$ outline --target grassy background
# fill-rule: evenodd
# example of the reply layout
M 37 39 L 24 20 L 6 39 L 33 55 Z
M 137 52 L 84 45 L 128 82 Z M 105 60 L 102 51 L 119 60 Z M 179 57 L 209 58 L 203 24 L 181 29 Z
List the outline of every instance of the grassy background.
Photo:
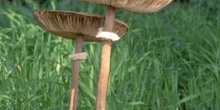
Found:
M 111 73 L 109 83 L 107 102 L 107 110 L 220 110 L 220 13 L 219 0 L 212 0 L 212 2 L 196 0 L 188 4 L 173 3 L 159 12 L 151 14 L 142 14 L 132 13 L 122 10 L 117 10 L 117 18 L 126 22 L 129 26 L 129 31 L 120 41 L 113 43 L 111 62 Z M 5 1 L 1 1 L 0 8 L 0 110 L 64 110 L 68 109 L 71 66 L 71 61 L 67 56 L 74 51 L 74 42 L 69 40 L 63 39 L 47 33 L 38 27 L 32 15 L 33 9 L 67 10 L 101 14 L 104 15 L 105 9 L 103 6 L 98 6 L 93 4 L 83 3 L 78 0 L 53 0 L 40 3 L 35 0 L 27 0 L 24 5 L 18 0 L 11 3 Z M 97 76 L 99 68 L 100 44 L 89 42 L 84 44 L 84 51 L 88 52 L 89 58 L 81 64 L 79 94 L 79 110 L 94 110 L 97 80 Z

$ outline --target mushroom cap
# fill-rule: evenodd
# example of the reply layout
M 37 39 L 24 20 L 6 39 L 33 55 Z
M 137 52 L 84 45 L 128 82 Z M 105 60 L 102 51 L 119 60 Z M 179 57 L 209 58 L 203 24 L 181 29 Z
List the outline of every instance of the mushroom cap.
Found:
M 107 5 L 114 7 L 121 8 L 131 11 L 136 12 L 145 13 L 149 13 L 158 11 L 170 3 L 173 0 L 83 0 L 81 1 L 85 1 L 98 4 Z
M 59 11 L 36 10 L 35 10 L 33 13 L 36 20 L 41 28 L 42 28 L 48 32 L 52 33 L 52 34 L 60 36 L 64 38 L 71 39 L 76 39 L 77 37 L 81 37 L 86 41 L 91 41 L 100 42 L 108 39 L 101 38 L 97 38 L 96 36 L 98 32 L 101 27 L 104 27 L 105 17 L 100 16 L 98 15 L 81 13 L 77 12 Z M 128 31 L 128 27 L 127 26 L 124 22 L 117 20 L 115 20 L 114 23 L 113 32 L 117 34 L 120 38 L 121 37 Z

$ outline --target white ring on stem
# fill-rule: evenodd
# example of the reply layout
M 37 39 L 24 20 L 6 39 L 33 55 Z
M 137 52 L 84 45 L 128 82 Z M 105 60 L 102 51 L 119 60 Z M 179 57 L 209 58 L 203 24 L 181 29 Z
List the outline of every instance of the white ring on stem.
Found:
M 116 41 L 120 39 L 120 37 L 115 33 L 111 32 L 103 31 L 104 28 L 102 27 L 100 28 L 99 29 L 99 30 L 96 36 L 96 38 L 102 38 L 109 39 L 113 41 Z
M 83 53 L 73 53 L 69 55 L 69 58 L 75 60 L 86 60 L 88 56 L 89 55 L 85 52 L 81 52 Z

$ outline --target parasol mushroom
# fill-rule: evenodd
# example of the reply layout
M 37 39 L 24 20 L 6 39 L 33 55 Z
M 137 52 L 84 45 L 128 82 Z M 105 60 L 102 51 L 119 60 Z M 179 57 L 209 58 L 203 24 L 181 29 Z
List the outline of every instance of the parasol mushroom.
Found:
M 117 8 L 120 8 L 128 10 L 133 12 L 144 13 L 149 13 L 158 11 L 163 8 L 171 2 L 173 0 L 82 0 L 85 1 L 98 4 L 110 6 Z
M 104 26 L 105 18 L 101 16 L 97 15 L 81 13 L 74 12 L 60 11 L 51 11 L 41 10 L 37 10 L 33 12 L 34 16 L 38 23 L 40 27 L 49 32 L 55 35 L 61 36 L 61 37 L 69 39 L 76 40 L 75 54 L 70 55 L 70 56 L 73 60 L 73 65 L 72 69 L 71 82 L 70 103 L 70 105 L 69 110 L 76 110 L 77 108 L 78 92 L 78 84 L 80 60 L 86 59 L 86 55 L 85 53 L 81 53 L 82 49 L 83 41 L 100 42 L 105 41 L 108 39 L 101 38 L 97 38 L 96 36 L 99 29 L 99 28 Z M 114 20 L 114 25 L 113 32 L 116 33 L 121 37 L 122 36 L 126 33 L 128 29 L 126 24 L 118 20 Z
M 105 28 L 104 26 L 105 31 L 109 31 L 111 32 L 114 25 L 113 22 L 114 22 L 115 14 L 115 8 L 122 8 L 130 11 L 144 13 L 148 13 L 155 12 L 161 9 L 170 3 L 173 0 L 83 0 L 81 1 L 85 1 L 98 4 L 106 5 L 107 7 L 106 17 L 105 22 Z M 96 110 L 105 110 L 106 96 L 107 87 L 109 72 L 110 64 L 110 60 L 111 46 L 112 42 L 110 41 L 103 41 L 102 47 L 101 58 L 100 68 L 99 75 L 98 87 L 97 91 L 96 106 Z

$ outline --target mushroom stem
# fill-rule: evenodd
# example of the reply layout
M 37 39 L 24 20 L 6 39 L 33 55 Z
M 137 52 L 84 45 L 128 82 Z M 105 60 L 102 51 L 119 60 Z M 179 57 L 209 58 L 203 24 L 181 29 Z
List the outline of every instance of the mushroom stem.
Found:
M 100 67 L 98 83 L 97 91 L 96 106 L 96 110 L 105 110 L 106 108 L 106 97 L 108 84 L 108 80 L 110 67 L 110 61 L 111 47 L 112 41 L 103 41 L 102 45 L 101 56 Z M 104 28 L 106 32 L 107 31 L 112 32 L 113 30 L 115 14 L 115 8 L 110 6 L 107 6 L 107 11 L 105 19 L 105 24 Z
M 78 92 L 78 85 L 79 77 L 80 61 L 78 60 L 74 60 L 73 63 L 72 71 L 71 80 L 71 84 L 70 99 L 70 105 L 69 110 L 77 110 Z M 82 51 L 83 39 L 81 37 L 77 37 L 79 38 L 76 38 L 75 49 L 75 53 L 81 53 Z

